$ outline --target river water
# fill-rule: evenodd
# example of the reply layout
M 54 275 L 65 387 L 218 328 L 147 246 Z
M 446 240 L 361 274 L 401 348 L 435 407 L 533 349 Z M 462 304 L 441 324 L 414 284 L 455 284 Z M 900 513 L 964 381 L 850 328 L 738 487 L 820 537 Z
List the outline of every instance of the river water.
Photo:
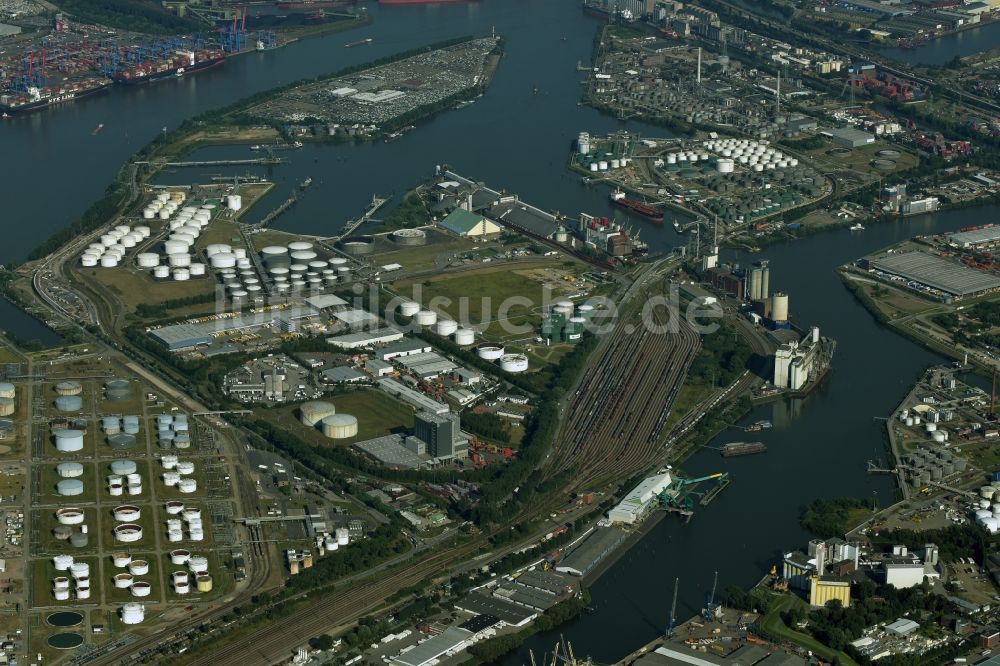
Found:
M 897 60 L 911 64 L 942 65 L 952 60 L 957 56 L 963 57 L 995 48 L 1000 44 L 1000 21 L 992 21 L 984 25 L 944 36 L 912 49 L 888 48 L 879 50 L 880 53 Z
M 494 27 L 507 38 L 507 53 L 487 94 L 470 107 L 441 114 L 397 142 L 309 147 L 288 155 L 293 162 L 273 169 L 276 202 L 308 174 L 317 181 L 277 226 L 298 232 L 331 234 L 362 209 L 373 193 L 400 195 L 444 161 L 463 173 L 519 193 L 528 201 L 575 216 L 579 211 L 608 212 L 605 189 L 585 187 L 563 167 L 574 137 L 581 130 L 602 133 L 623 125 L 578 104 L 581 75 L 574 70 L 578 60 L 587 61 L 597 21 L 581 14 L 577 0 L 481 0 L 475 3 L 444 6 L 369 8 L 376 17 L 373 26 L 234 59 L 196 77 L 113 93 L 48 113 L 15 119 L 0 128 L 0 152 L 23 159 L 0 180 L 7 208 L 0 262 L 19 261 L 41 240 L 80 214 L 103 190 L 123 161 L 163 127 L 175 127 L 185 118 L 267 88 L 433 42 L 467 34 L 486 34 Z M 784 550 L 800 546 L 809 537 L 796 526 L 800 507 L 814 498 L 852 495 L 889 503 L 895 495 L 890 479 L 865 475 L 865 460 L 884 454 L 881 422 L 924 367 L 942 359 L 879 326 L 837 280 L 834 267 L 916 233 L 957 228 L 997 216 L 999 209 L 950 212 L 880 225 L 859 233 L 839 231 L 777 246 L 751 258 L 771 259 L 771 287 L 789 292 L 793 316 L 803 325 L 815 324 L 839 342 L 834 369 L 823 386 L 807 399 L 757 408 L 746 420 L 771 419 L 776 428 L 759 436 L 769 447 L 767 454 L 726 460 L 707 448 L 683 465 L 688 474 L 731 471 L 733 484 L 687 526 L 667 517 L 591 587 L 595 611 L 560 629 L 577 651 L 607 662 L 620 657 L 665 630 L 674 577 L 681 577 L 680 617 L 698 612 L 717 569 L 721 586 L 754 584 Z M 680 240 L 668 226 L 659 229 L 635 220 L 653 249 L 670 248 Z M 526 663 L 528 646 L 538 655 L 552 649 L 558 635 L 539 635 L 507 663 Z M 249 155 L 245 147 L 204 149 L 199 155 Z M 372 35 L 372 45 L 345 50 L 343 43 Z M 625 127 L 652 136 L 665 136 L 664 131 L 631 123 Z M 16 328 L 9 313 L 0 304 L 0 326 Z M 715 444 L 747 437 L 733 430 Z M 184 180 L 193 174 L 177 173 L 164 178 Z M 103 132 L 91 135 L 96 124 L 104 123 Z

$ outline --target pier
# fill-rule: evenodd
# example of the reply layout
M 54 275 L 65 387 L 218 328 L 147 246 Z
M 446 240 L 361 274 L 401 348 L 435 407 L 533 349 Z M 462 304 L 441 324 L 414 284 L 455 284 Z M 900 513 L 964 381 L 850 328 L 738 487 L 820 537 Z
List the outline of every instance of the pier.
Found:
M 373 194 L 372 201 L 366 209 L 362 216 L 354 220 L 348 221 L 339 237 L 340 238 L 350 236 L 363 224 L 372 219 L 373 215 L 387 203 L 390 198 L 381 198 Z
M 218 160 L 204 161 L 167 162 L 161 161 L 148 161 L 136 162 L 136 164 L 146 165 L 150 165 L 157 168 L 177 168 L 198 167 L 221 166 L 242 166 L 279 165 L 285 163 L 285 159 L 270 156 L 261 158 L 251 159 Z
M 249 229 L 254 231 L 266 228 L 290 208 L 297 202 L 301 191 L 307 189 L 312 183 L 312 178 L 306 178 L 291 194 L 287 199 L 274 209 L 258 222 L 253 224 L 247 225 Z

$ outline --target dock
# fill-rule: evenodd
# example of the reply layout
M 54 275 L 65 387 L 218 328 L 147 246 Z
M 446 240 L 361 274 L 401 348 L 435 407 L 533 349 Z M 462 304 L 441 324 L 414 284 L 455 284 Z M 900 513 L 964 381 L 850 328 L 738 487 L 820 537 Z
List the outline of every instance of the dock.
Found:
M 136 162 L 136 164 L 149 165 L 160 168 L 168 167 L 173 168 L 201 167 L 216 166 L 242 166 L 279 165 L 285 163 L 284 159 L 270 156 L 265 158 L 247 159 L 217 160 L 203 161 L 168 162 L 162 161 L 151 161 Z
M 381 198 L 374 194 L 372 200 L 360 218 L 348 221 L 339 237 L 346 237 L 352 235 L 363 224 L 371 220 L 375 213 L 385 205 L 391 198 Z
M 294 190 L 289 197 L 277 207 L 271 211 L 257 223 L 250 225 L 246 225 L 253 230 L 258 230 L 266 228 L 290 208 L 298 201 L 300 191 L 307 189 L 312 184 L 312 178 L 307 178 Z

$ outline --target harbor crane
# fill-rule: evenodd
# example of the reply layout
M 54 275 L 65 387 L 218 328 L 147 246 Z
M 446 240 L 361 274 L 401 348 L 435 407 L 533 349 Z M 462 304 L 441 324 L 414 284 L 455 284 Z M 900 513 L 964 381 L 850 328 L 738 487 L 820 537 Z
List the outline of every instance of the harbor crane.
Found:
M 666 635 L 667 639 L 673 636 L 675 625 L 676 611 L 679 583 L 679 578 L 675 578 L 675 581 L 673 598 Z
M 710 622 L 716 620 L 720 614 L 721 608 L 715 602 L 715 597 L 718 579 L 718 571 L 715 571 L 712 589 L 708 597 L 706 605 L 703 611 L 703 616 L 705 620 Z
M 677 509 L 687 512 L 692 512 L 699 499 L 702 505 L 706 504 L 723 488 L 729 483 L 729 472 L 722 472 L 691 479 L 679 478 L 673 479 L 670 486 L 663 491 L 659 497 L 662 507 L 669 509 Z M 706 481 L 716 481 L 712 488 L 704 492 L 695 490 L 695 486 Z

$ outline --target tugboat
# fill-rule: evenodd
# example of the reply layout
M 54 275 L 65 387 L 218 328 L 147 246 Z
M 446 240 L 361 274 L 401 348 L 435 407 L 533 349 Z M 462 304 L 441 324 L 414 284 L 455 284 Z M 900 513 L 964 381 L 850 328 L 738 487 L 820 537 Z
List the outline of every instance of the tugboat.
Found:
M 861 231 L 865 230 L 865 228 L 860 222 L 848 227 L 852 231 Z
M 650 221 L 658 224 L 662 224 L 664 220 L 664 216 L 662 212 L 654 207 L 639 201 L 627 198 L 624 192 L 618 189 L 614 189 L 609 196 L 611 203 L 642 217 Z

